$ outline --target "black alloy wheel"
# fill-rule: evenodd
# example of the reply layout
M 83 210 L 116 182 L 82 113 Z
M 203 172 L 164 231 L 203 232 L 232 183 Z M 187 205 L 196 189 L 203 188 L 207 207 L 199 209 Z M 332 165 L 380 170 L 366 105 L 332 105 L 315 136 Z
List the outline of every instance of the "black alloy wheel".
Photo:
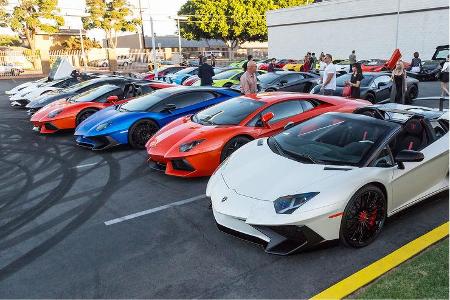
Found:
M 343 215 L 341 222 L 340 233 L 340 239 L 344 245 L 358 248 L 366 246 L 372 242 L 379 234 L 386 220 L 387 210 L 386 198 L 380 188 L 374 185 L 367 185 L 356 192 L 348 203 Z
M 150 120 L 141 120 L 134 124 L 129 131 L 129 143 L 133 148 L 140 149 L 144 149 L 147 142 L 159 129 L 158 125 L 154 122 Z
M 252 140 L 247 137 L 241 136 L 240 136 L 233 138 L 227 142 L 223 148 L 221 155 L 221 162 L 222 162 L 238 149 Z
M 99 110 L 95 109 L 85 109 L 78 114 L 76 118 L 76 126 L 77 126 L 85 120 Z

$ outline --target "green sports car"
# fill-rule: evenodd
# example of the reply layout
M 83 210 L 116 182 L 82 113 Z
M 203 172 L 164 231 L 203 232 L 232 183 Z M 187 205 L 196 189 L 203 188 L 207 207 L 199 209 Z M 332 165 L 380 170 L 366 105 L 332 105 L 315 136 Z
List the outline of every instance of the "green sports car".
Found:
M 232 70 L 225 71 L 216 75 L 212 77 L 213 81 L 213 86 L 216 87 L 231 87 L 232 85 L 239 84 L 240 82 L 240 78 L 244 72 L 242 69 L 230 69 Z M 259 70 L 257 75 L 260 75 L 267 72 L 261 71 Z

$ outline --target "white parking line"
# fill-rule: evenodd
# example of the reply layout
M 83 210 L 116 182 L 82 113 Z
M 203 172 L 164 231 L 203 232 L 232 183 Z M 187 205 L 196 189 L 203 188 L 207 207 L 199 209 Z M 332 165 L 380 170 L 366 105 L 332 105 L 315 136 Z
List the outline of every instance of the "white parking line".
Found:
M 99 164 L 100 164 L 100 162 L 96 162 L 96 163 L 85 164 L 83 165 L 79 165 L 69 168 L 71 169 L 75 169 L 87 167 L 92 166 Z
M 182 205 L 206 198 L 206 194 L 201 194 L 203 195 L 200 195 L 183 200 L 175 202 L 154 208 L 135 213 L 122 217 L 114 219 L 105 222 L 103 223 L 107 226 L 122 222 L 128 220 L 136 218 L 145 215 L 153 213 L 173 207 Z

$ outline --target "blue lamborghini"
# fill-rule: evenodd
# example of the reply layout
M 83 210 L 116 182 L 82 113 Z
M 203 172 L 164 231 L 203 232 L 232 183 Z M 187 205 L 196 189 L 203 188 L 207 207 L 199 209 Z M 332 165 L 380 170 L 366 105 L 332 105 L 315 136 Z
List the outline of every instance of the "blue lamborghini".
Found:
M 129 144 L 134 148 L 142 149 L 150 137 L 156 133 L 159 128 L 180 117 L 197 112 L 205 108 L 240 95 L 239 92 L 225 88 L 200 87 L 196 88 L 180 86 L 158 90 L 152 93 L 131 100 L 123 104 L 110 107 L 97 112 L 79 124 L 75 131 L 75 137 L 77 144 L 95 150 L 100 150 L 121 144 Z

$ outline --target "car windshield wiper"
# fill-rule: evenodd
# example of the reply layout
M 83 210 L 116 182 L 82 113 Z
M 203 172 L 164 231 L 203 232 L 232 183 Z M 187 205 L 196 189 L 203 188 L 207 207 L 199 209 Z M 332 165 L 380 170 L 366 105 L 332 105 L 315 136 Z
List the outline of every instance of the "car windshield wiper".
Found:
M 322 161 L 315 159 L 310 155 L 309 154 L 301 153 L 296 153 L 289 151 L 285 151 L 288 155 L 297 160 L 299 158 L 303 160 L 307 160 L 314 164 L 318 164 L 322 163 Z
M 200 122 L 205 123 L 209 125 L 215 125 L 215 123 L 211 121 L 214 117 L 222 113 L 223 113 L 223 111 L 219 111 L 202 119 L 200 119 Z

